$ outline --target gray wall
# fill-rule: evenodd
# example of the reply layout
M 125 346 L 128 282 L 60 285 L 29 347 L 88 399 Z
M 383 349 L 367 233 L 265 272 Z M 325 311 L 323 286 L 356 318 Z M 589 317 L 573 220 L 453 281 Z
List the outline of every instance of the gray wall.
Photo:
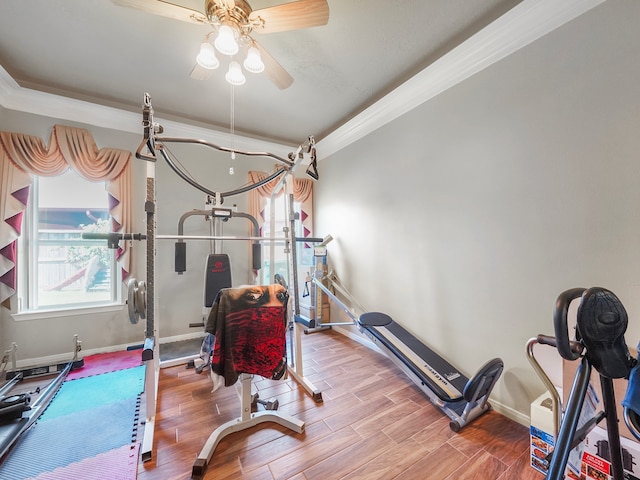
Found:
M 640 82 L 640 2 L 611 0 L 321 162 L 321 179 L 315 191 L 317 230 L 331 232 L 336 239 L 328 248 L 333 269 L 366 309 L 386 312 L 469 375 L 487 360 L 499 355 L 505 362 L 506 370 L 494 398 L 508 410 L 528 415 L 530 402 L 544 390 L 526 359 L 525 341 L 539 333 L 553 334 L 552 313 L 556 296 L 566 288 L 600 286 L 610 288 L 621 298 L 630 315 L 627 342 L 634 348 L 640 336 L 639 206 L 640 202 Z

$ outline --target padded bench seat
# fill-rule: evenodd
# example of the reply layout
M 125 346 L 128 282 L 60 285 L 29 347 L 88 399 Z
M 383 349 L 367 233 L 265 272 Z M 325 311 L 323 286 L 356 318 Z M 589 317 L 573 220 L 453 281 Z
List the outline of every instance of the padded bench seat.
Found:
M 386 314 L 378 312 L 369 312 L 360 316 L 359 323 L 361 327 L 372 335 L 403 361 L 440 399 L 446 402 L 455 402 L 463 400 L 463 391 L 469 379 L 441 357 L 425 345 Z

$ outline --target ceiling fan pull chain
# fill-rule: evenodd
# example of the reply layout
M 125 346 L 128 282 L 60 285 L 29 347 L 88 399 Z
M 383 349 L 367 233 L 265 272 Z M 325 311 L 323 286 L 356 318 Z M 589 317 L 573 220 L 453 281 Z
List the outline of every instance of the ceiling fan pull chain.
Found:
M 231 147 L 231 161 L 235 160 L 235 98 L 235 89 L 234 85 L 231 85 L 230 106 L 230 132 L 232 140 Z M 229 175 L 234 175 L 234 168 L 232 163 L 229 169 Z

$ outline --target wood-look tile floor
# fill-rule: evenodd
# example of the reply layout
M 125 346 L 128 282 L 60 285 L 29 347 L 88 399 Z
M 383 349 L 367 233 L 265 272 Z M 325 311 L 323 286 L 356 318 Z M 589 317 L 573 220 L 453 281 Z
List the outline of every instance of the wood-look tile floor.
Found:
M 253 384 L 262 399 L 278 398 L 280 411 L 305 421 L 305 432 L 297 434 L 271 422 L 229 435 L 220 441 L 204 476 L 204 480 L 245 479 L 265 480 L 280 479 L 303 480 L 365 479 L 442 480 L 472 479 L 489 480 L 540 480 L 543 476 L 529 466 L 529 444 L 528 429 L 493 411 L 484 415 L 457 433 L 450 431 L 449 421 L 387 357 L 329 329 L 328 331 L 303 336 L 305 376 L 322 392 L 323 402 L 317 403 L 291 378 L 279 382 L 260 379 Z M 222 388 L 212 394 L 209 376 L 181 366 L 161 369 L 153 455 L 152 461 L 138 464 L 139 480 L 189 480 L 193 463 L 210 434 L 220 425 L 240 416 L 240 403 L 235 388 Z

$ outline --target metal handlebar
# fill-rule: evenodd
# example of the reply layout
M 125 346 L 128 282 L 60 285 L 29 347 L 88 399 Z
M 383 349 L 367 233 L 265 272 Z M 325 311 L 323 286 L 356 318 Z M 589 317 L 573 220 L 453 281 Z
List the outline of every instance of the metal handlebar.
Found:
M 561 293 L 556 300 L 556 307 L 554 313 L 555 345 L 560 355 L 565 359 L 572 361 L 578 360 L 583 351 L 583 346 L 578 342 L 573 342 L 569 340 L 567 315 L 570 303 L 575 299 L 581 297 L 586 290 L 585 288 L 572 288 Z

